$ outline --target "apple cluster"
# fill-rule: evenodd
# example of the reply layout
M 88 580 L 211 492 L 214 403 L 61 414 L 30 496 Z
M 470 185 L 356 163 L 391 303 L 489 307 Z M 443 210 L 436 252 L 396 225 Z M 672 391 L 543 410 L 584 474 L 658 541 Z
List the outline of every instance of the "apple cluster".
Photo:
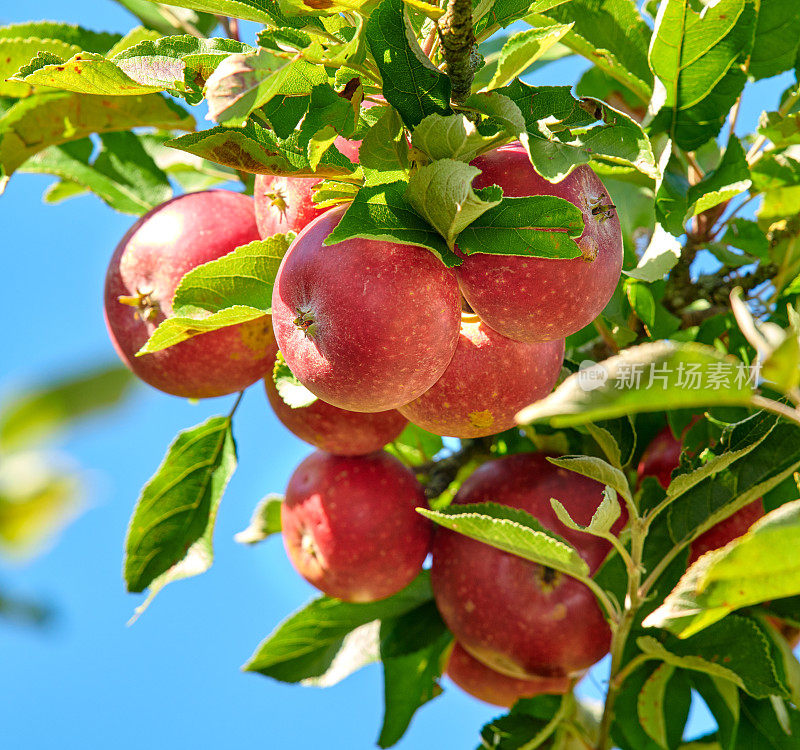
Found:
M 350 239 L 326 246 L 346 208 L 320 209 L 312 201 L 316 179 L 258 175 L 253 199 L 219 189 L 176 197 L 140 219 L 123 238 L 112 257 L 106 281 L 105 314 L 112 340 L 123 361 L 144 381 L 166 393 L 201 399 L 239 391 L 263 378 L 269 403 L 285 427 L 318 449 L 298 466 L 289 482 L 281 512 L 282 534 L 288 555 L 299 572 L 323 593 L 351 602 L 376 601 L 400 591 L 417 576 L 430 555 L 432 584 L 439 610 L 457 640 L 448 658 L 447 673 L 466 690 L 500 706 L 539 692 L 564 692 L 608 650 L 609 630 L 592 593 L 576 580 L 443 529 L 436 533 L 416 509 L 426 504 L 423 489 L 413 472 L 383 449 L 411 422 L 438 435 L 472 439 L 512 428 L 517 411 L 551 391 L 562 368 L 565 337 L 591 323 L 608 301 L 621 275 L 622 247 L 618 218 L 604 201 L 604 186 L 587 166 L 554 185 L 538 176 L 518 143 L 476 158 L 476 187 L 498 184 L 507 196 L 559 195 L 581 208 L 586 229 L 577 241 L 583 255 L 570 261 L 492 254 L 464 256 L 458 269 L 448 269 L 427 249 L 386 240 Z M 156 353 L 135 356 L 159 324 L 171 314 L 175 290 L 186 272 L 252 241 L 291 231 L 299 233 L 284 257 L 273 285 L 272 327 L 262 319 L 201 334 Z M 576 521 L 587 524 L 602 497 L 603 485 L 553 466 L 540 454 L 522 454 L 489 461 L 466 480 L 455 503 L 497 502 L 529 512 L 545 526 L 572 542 L 594 572 L 610 549 L 605 541 L 567 529 L 554 515 L 549 498 L 558 497 Z M 280 397 L 271 375 L 279 350 L 295 377 L 317 398 L 311 404 L 294 409 Z M 356 162 L 359 144 L 340 139 L 336 146 Z

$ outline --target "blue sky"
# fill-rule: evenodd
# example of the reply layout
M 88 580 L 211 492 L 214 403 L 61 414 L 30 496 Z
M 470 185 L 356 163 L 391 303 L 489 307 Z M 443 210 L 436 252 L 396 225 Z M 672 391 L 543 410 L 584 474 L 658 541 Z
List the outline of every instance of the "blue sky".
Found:
M 121 576 L 122 547 L 127 523 L 139 489 L 154 471 L 175 433 L 214 414 L 228 412 L 230 398 L 193 405 L 142 386 L 123 410 L 84 427 L 58 446 L 90 471 L 90 507 L 49 552 L 23 567 L 0 562 L 0 588 L 18 595 L 44 598 L 58 610 L 54 623 L 43 631 L 0 623 L 0 721 L 6 746 L 27 748 L 140 747 L 314 747 L 359 749 L 373 747 L 380 727 L 382 692 L 380 667 L 369 667 L 329 690 L 288 686 L 237 670 L 259 642 L 283 618 L 315 593 L 290 568 L 278 538 L 251 549 L 233 543 L 233 534 L 246 526 L 255 503 L 267 492 L 281 492 L 292 470 L 310 450 L 276 423 L 260 387 L 250 389 L 233 425 L 239 449 L 239 467 L 223 500 L 216 529 L 216 563 L 206 575 L 168 586 L 132 628 L 125 625 L 141 598 L 125 594 Z M 17 174 L 0 200 L 0 219 L 4 240 L 0 272 L 5 280 L 0 396 L 36 380 L 114 359 L 102 318 L 102 286 L 108 258 L 133 218 L 115 213 L 93 197 L 77 198 L 57 206 L 43 206 L 40 195 L 51 178 Z M 449 687 L 442 697 L 420 710 L 400 748 L 419 750 L 475 747 L 479 727 L 498 712 Z M 131 17 L 111 1 L 30 0 L 26 3 L 2 3 L 0 24 L 45 18 L 83 24 L 99 30 L 124 31 L 134 25 Z M 536 83 L 573 83 L 581 64 L 559 62 L 532 77 Z M 765 100 L 756 93 L 745 102 L 740 121 L 743 128 L 753 123 Z M 761 87 L 773 102 L 779 89 L 775 83 Z M 583 690 L 596 695 L 597 676 Z

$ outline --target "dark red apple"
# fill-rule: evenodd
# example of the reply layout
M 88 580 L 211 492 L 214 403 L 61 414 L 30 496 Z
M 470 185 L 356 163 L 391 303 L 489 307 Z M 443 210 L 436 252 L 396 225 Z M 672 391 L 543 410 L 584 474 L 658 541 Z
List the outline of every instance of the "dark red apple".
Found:
M 343 457 L 317 451 L 303 461 L 290 478 L 281 512 L 282 532 L 285 547 L 294 566 L 305 579 L 329 596 L 353 602 L 369 602 L 388 597 L 408 585 L 420 571 L 429 550 L 431 533 L 429 524 L 414 508 L 426 506 L 422 488 L 412 473 L 395 458 L 382 451 L 359 457 Z
M 547 693 L 554 694 L 563 694 L 569 691 L 574 681 L 566 677 L 545 677 L 524 680 L 506 676 L 488 667 L 469 654 L 459 643 L 455 642 L 449 656 L 445 671 L 448 677 L 459 687 L 474 697 L 487 703 L 509 708 L 519 699 Z
M 672 471 L 678 467 L 682 448 L 681 442 L 675 438 L 669 425 L 658 432 L 642 454 L 637 470 L 637 475 L 640 481 L 645 476 L 654 476 L 665 490 L 671 482 Z
M 271 366 L 269 346 L 273 339 L 269 319 L 265 318 L 199 335 L 159 352 L 135 356 L 158 325 L 171 314 L 174 292 L 185 273 L 197 266 L 221 257 L 237 247 L 259 239 L 251 197 L 224 190 L 211 190 L 177 197 L 152 210 L 136 222 L 119 243 L 112 257 L 106 277 L 104 313 L 112 343 L 123 361 L 133 372 L 150 385 L 169 394 L 192 398 L 220 396 L 244 389 L 264 376 Z
M 262 238 L 266 238 L 278 233 L 285 233 L 289 231 L 299 232 L 316 217 L 324 213 L 326 209 L 318 208 L 313 201 L 313 188 L 323 180 L 319 178 L 302 178 L 287 176 L 265 175 L 257 175 L 254 184 L 255 213 L 259 231 Z M 350 141 L 338 136 L 333 145 L 345 156 L 356 164 L 361 141 Z
M 523 408 L 550 393 L 557 380 L 563 362 L 564 340 L 529 344 L 516 342 L 497 333 L 471 314 L 462 314 L 460 334 L 455 353 L 445 372 L 431 388 L 412 402 L 398 410 L 412 422 L 435 434 L 463 438 L 472 438 L 494 434 L 513 427 L 515 414 Z
M 437 529 L 433 543 L 432 584 L 439 611 L 461 645 L 482 663 L 507 676 L 523 679 L 576 677 L 607 653 L 611 633 L 592 591 L 573 578 L 448 530 Z M 604 539 L 567 529 L 556 517 L 549 499 L 558 498 L 577 523 L 587 525 L 603 498 L 603 484 L 550 464 L 542 454 L 525 453 L 505 457 L 482 465 L 464 483 L 453 501 L 459 504 L 494 502 L 528 511 L 544 526 L 572 543 L 594 573 L 611 548 Z M 626 523 L 624 514 L 614 526 L 616 532 Z
M 267 397 L 274 412 L 283 425 L 296 436 L 321 450 L 339 455 L 363 455 L 378 450 L 398 436 L 407 424 L 407 420 L 396 410 L 372 413 L 361 413 L 344 410 L 318 399 L 308 406 L 295 408 L 288 406 L 279 395 L 272 378 L 269 374 L 264 380 Z
M 461 291 L 473 310 L 493 329 L 512 339 L 529 342 L 562 339 L 588 325 L 598 316 L 610 299 L 620 278 L 623 250 L 619 220 L 601 181 L 587 165 L 579 166 L 561 182 L 554 184 L 539 176 L 533 168 L 525 151 L 520 144 L 511 144 L 477 158 L 471 163 L 482 171 L 473 182 L 475 189 L 498 184 L 507 196 L 553 195 L 570 201 L 581 209 L 585 224 L 584 232 L 577 241 L 583 255 L 573 259 L 548 259 L 489 254 L 475 254 L 467 257 L 457 271 Z
M 337 225 L 345 208 L 333 208 L 309 224 L 294 241 L 279 268 L 273 289 L 272 318 L 277 343 L 294 375 L 315 395 L 336 407 L 359 412 L 375 412 L 396 409 L 421 395 L 439 379 L 452 358 L 458 339 L 460 320 L 460 299 L 454 274 L 424 248 L 390 242 L 354 238 L 326 247 L 322 243 Z

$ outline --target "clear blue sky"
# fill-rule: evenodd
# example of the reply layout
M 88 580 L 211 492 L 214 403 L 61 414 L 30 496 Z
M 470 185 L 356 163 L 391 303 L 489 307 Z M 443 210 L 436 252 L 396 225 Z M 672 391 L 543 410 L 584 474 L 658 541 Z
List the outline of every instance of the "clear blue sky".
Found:
M 283 618 L 315 593 L 290 568 L 278 538 L 251 549 L 233 543 L 233 534 L 246 526 L 255 503 L 267 492 L 281 492 L 293 468 L 310 450 L 278 425 L 259 386 L 250 390 L 234 421 L 240 464 L 221 505 L 215 538 L 216 562 L 207 575 L 168 586 L 133 627 L 124 625 L 141 598 L 125 594 L 121 576 L 122 547 L 127 523 L 139 490 L 158 465 L 169 442 L 179 430 L 229 409 L 229 398 L 192 405 L 142 386 L 124 411 L 89 425 L 60 446 L 91 471 L 91 506 L 48 553 L 22 568 L 0 563 L 0 587 L 22 596 L 43 597 L 58 610 L 55 622 L 43 631 L 0 623 L 0 734 L 6 747 L 45 748 L 233 747 L 242 746 L 362 750 L 373 747 L 380 726 L 382 691 L 380 667 L 371 666 L 329 690 L 289 686 L 237 671 L 259 642 Z M 113 359 L 101 313 L 103 279 L 110 253 L 133 219 L 114 213 L 94 197 L 81 197 L 53 207 L 42 205 L 41 194 L 50 178 L 17 174 L 0 200 L 5 321 L 0 364 L 0 396 L 35 379 Z M 448 686 L 444 695 L 420 711 L 399 748 L 421 750 L 474 748 L 480 726 L 498 712 Z M 30 0 L 26 3 L 3 2 L 0 24 L 45 19 L 68 21 L 107 31 L 127 31 L 133 18 L 109 0 Z M 561 62 L 532 77 L 536 83 L 573 83 L 582 65 Z M 753 123 L 764 101 L 757 95 L 746 101 L 740 122 L 745 126 Z M 596 687 L 587 680 L 582 692 L 597 695 Z M 774 101 L 778 87 L 772 84 L 767 95 Z

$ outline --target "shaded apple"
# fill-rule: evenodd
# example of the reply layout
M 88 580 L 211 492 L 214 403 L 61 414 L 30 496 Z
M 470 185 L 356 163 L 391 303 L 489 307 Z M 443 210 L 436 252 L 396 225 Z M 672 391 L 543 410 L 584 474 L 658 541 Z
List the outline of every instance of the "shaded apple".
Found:
M 410 583 L 420 571 L 429 550 L 431 533 L 429 524 L 414 508 L 426 506 L 422 488 L 413 473 L 392 456 L 382 451 L 359 457 L 345 457 L 317 451 L 305 459 L 297 468 L 290 479 L 281 511 L 282 535 L 287 552 L 294 566 L 305 579 L 330 596 L 353 602 L 375 601 L 392 595 Z
M 407 424 L 407 420 L 396 410 L 372 413 L 353 412 L 338 408 L 318 399 L 308 406 L 293 408 L 286 404 L 279 394 L 272 377 L 268 375 L 264 380 L 267 397 L 276 416 L 287 429 L 301 439 L 321 450 L 339 455 L 363 455 L 377 450 L 398 437 Z
M 607 653 L 611 634 L 592 591 L 573 578 L 448 530 L 437 529 L 434 539 L 431 577 L 435 598 L 442 617 L 463 647 L 482 663 L 507 676 L 524 679 L 576 677 Z M 602 484 L 550 464 L 542 454 L 522 453 L 491 461 L 478 468 L 464 483 L 453 501 L 458 504 L 493 502 L 525 510 L 539 520 L 540 524 L 571 542 L 594 573 L 610 550 L 610 544 L 602 539 L 566 528 L 556 517 L 549 499 L 558 498 L 578 524 L 587 524 L 603 498 Z M 615 533 L 625 524 L 625 512 L 612 528 Z
M 417 246 L 357 238 L 326 247 L 323 242 L 340 220 L 345 208 L 334 208 L 316 219 L 299 234 L 281 263 L 273 288 L 272 317 L 277 343 L 294 375 L 315 395 L 336 407 L 361 412 L 384 411 L 402 406 L 428 390 L 444 372 L 456 348 L 460 322 L 460 299 L 455 277 L 430 251 Z
M 501 674 L 477 660 L 456 641 L 449 655 L 445 671 L 447 675 L 457 686 L 477 699 L 493 705 L 510 708 L 518 699 L 543 694 L 564 694 L 570 690 L 575 680 L 565 677 L 544 677 L 532 679 L 518 679 Z
M 523 408 L 550 393 L 560 373 L 564 354 L 564 340 L 538 343 L 523 343 L 514 341 L 495 332 L 473 314 L 462 314 L 459 340 L 453 357 L 445 371 L 432 387 L 412 402 L 400 407 L 399 411 L 412 422 L 435 434 L 463 438 L 473 438 L 494 434 L 513 427 L 515 414 Z
M 269 319 L 265 318 L 199 335 L 156 353 L 134 356 L 161 322 L 171 314 L 174 292 L 185 273 L 197 266 L 221 257 L 237 247 L 259 239 L 251 198 L 231 191 L 211 190 L 177 197 L 157 207 L 138 220 L 122 239 L 112 256 L 106 276 L 104 314 L 112 342 L 122 360 L 133 372 L 150 385 L 169 394 L 191 398 L 219 396 L 242 390 L 264 376 L 271 366 L 269 347 L 273 339 Z
M 457 271 L 462 293 L 474 311 L 493 329 L 510 338 L 520 341 L 538 341 L 562 339 L 591 323 L 600 313 L 611 298 L 620 277 L 623 253 L 620 225 L 616 212 L 601 181 L 588 166 L 580 165 L 560 183 L 550 183 L 534 170 L 523 147 L 518 143 L 505 146 L 477 158 L 471 163 L 483 172 L 472 182 L 475 189 L 498 184 L 507 196 L 553 195 L 570 201 L 581 209 L 586 227 L 577 242 L 583 255 L 572 259 L 548 259 L 490 254 L 475 254 L 467 257 Z

